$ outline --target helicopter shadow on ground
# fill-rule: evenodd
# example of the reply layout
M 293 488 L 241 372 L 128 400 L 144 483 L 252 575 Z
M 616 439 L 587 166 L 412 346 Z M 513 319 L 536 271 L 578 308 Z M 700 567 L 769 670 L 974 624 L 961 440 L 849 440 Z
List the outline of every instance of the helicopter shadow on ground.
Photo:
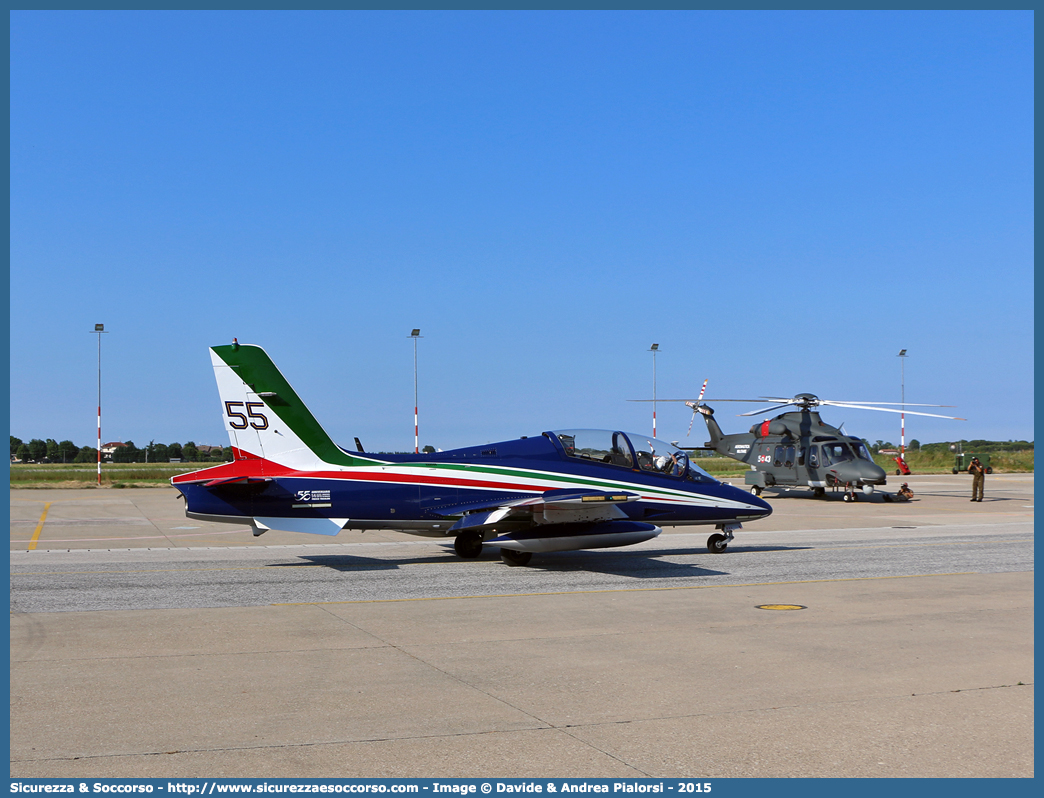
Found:
M 964 492 L 955 491 L 953 492 L 943 492 L 937 493 L 925 491 L 919 492 L 916 496 L 956 499 L 962 499 L 966 501 L 970 501 L 969 495 L 971 490 Z M 1001 502 L 1024 502 L 1032 498 L 1032 496 L 984 496 L 982 503 Z
M 822 502 L 830 502 L 851 503 L 853 502 L 845 502 L 843 491 L 833 492 L 829 491 L 821 497 L 816 497 L 812 490 L 806 490 L 795 489 L 790 490 L 776 491 L 764 490 L 760 497 L 769 503 L 781 500 L 798 500 Z M 885 491 L 876 491 L 869 496 L 858 492 L 855 503 L 892 503 L 901 504 L 910 500 L 897 499 L 894 494 L 886 494 L 890 497 L 885 499 Z

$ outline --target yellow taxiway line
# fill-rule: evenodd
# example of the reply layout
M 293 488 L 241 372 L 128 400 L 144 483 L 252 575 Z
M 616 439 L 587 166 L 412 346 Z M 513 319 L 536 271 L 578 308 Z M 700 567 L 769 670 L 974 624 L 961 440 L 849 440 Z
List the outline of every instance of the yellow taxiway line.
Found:
M 46 502 L 44 505 L 43 511 L 29 544 L 28 551 L 32 551 L 36 549 L 39 537 L 41 533 L 50 507 L 53 502 Z

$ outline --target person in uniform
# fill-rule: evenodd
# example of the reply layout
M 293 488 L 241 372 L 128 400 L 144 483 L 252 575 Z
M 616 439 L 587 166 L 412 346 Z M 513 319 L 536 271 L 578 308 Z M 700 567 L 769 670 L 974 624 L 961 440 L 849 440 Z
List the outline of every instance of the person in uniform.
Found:
M 971 501 L 982 502 L 984 490 L 985 468 L 981 463 L 977 457 L 974 457 L 969 466 L 968 471 L 973 475 L 972 492 L 972 496 Z

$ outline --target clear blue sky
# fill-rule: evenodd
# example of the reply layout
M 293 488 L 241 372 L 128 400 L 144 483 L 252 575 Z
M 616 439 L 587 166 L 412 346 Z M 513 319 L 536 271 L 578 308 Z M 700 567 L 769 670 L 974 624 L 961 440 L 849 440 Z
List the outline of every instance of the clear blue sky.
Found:
M 658 397 L 693 397 L 706 377 L 711 397 L 813 394 L 832 399 L 899 402 L 902 347 L 907 402 L 951 403 L 968 422 L 907 418 L 907 440 L 1033 439 L 1033 18 L 1031 12 L 308 12 L 11 12 L 11 432 L 16 435 L 95 443 L 97 322 L 103 323 L 103 438 L 226 444 L 207 347 L 237 339 L 265 347 L 334 438 L 349 448 L 357 435 L 371 451 L 413 449 L 413 350 L 409 330 L 419 326 L 421 443 L 448 449 L 569 426 L 649 430 L 650 407 L 625 401 L 652 396 L 652 342 L 657 342 Z M 898 415 L 832 410 L 823 417 L 865 438 L 899 441 Z M 690 415 L 683 406 L 660 405 L 660 438 L 683 439 Z M 742 405 L 721 405 L 717 415 L 727 433 L 748 429 Z

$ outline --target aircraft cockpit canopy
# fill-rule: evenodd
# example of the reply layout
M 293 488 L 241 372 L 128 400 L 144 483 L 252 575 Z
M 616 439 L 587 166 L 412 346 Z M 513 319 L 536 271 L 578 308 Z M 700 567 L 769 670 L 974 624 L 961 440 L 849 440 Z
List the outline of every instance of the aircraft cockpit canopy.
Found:
M 598 430 L 560 430 L 552 433 L 558 438 L 568 456 L 584 460 L 681 478 L 686 478 L 698 482 L 715 482 L 714 478 L 690 461 L 686 452 L 671 444 L 648 436 L 618 431 Z

